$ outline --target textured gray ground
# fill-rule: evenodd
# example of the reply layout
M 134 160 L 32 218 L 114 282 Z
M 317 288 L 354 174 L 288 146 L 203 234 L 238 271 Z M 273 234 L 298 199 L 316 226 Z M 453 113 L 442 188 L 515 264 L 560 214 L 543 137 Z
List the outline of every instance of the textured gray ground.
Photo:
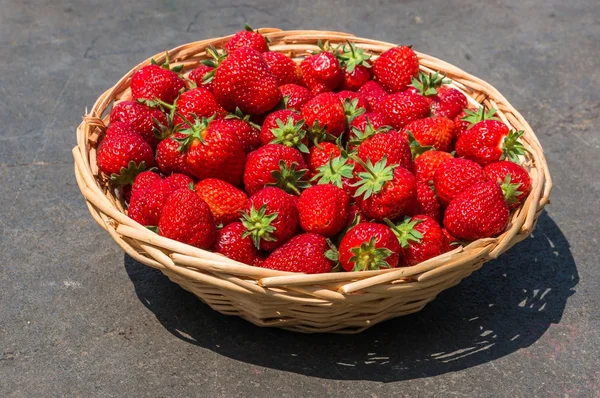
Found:
M 136 396 L 275 397 L 492 396 L 587 397 L 600 395 L 600 345 L 598 245 L 599 148 L 600 12 L 595 1 L 437 1 L 308 2 L 263 0 L 254 5 L 204 1 L 94 2 L 0 0 L 0 98 L 0 203 L 0 396 Z M 551 205 L 541 218 L 533 237 L 446 293 L 419 314 L 388 322 L 357 336 L 309 336 L 256 328 L 240 320 L 216 314 L 161 275 L 129 259 L 90 218 L 74 181 L 70 151 L 75 142 L 74 131 L 86 106 L 135 64 L 153 54 L 186 42 L 232 33 L 246 21 L 255 26 L 341 30 L 376 39 L 407 44 L 455 64 L 495 85 L 526 116 L 545 147 L 555 182 Z

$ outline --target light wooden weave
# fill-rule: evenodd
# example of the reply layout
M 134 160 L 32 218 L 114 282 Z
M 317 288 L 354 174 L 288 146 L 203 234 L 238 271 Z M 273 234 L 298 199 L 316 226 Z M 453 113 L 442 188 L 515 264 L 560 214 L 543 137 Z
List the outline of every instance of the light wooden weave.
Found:
M 541 145 L 527 122 L 493 86 L 445 62 L 424 54 L 418 54 L 422 70 L 443 72 L 453 81 L 452 85 L 467 95 L 471 104 L 497 109 L 499 117 L 513 129 L 526 131 L 522 139 L 530 153 L 524 160 L 532 179 L 532 191 L 522 207 L 514 212 L 508 229 L 500 237 L 479 240 L 412 267 L 375 271 L 305 275 L 258 268 L 239 263 L 222 256 L 159 236 L 128 218 L 120 192 L 114 190 L 99 173 L 96 164 L 96 146 L 109 119 L 105 114 L 115 100 L 130 99 L 130 82 L 132 74 L 141 67 L 151 63 L 149 59 L 135 67 L 114 86 L 101 95 L 77 129 L 78 145 L 73 149 L 76 179 L 93 217 L 131 257 L 149 266 L 159 269 L 173 281 L 194 294 L 214 309 L 225 314 L 239 316 L 259 326 L 274 326 L 301 332 L 356 333 L 387 319 L 419 311 L 441 291 L 457 284 L 489 260 L 495 258 L 530 234 L 548 199 L 551 188 L 551 179 Z M 349 39 L 375 56 L 396 45 L 336 32 L 322 31 L 282 31 L 275 29 L 260 29 L 262 33 L 271 40 L 271 50 L 285 53 L 300 61 L 309 51 L 317 49 L 317 39 L 328 40 L 333 44 L 342 43 Z M 211 44 L 219 48 L 228 40 L 229 36 L 186 44 L 168 51 L 171 65 L 183 65 L 187 73 L 206 58 L 205 47 Z M 153 56 L 160 64 L 165 58 L 165 53 Z

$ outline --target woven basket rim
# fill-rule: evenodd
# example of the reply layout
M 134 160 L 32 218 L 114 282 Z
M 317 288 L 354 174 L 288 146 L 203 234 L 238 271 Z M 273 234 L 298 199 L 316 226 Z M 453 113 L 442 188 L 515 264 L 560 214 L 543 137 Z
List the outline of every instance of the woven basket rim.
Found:
M 390 288 L 399 280 L 410 277 L 421 283 L 461 272 L 467 263 L 471 272 L 487 261 L 496 257 L 530 234 L 540 213 L 548 202 L 552 184 L 551 178 L 542 148 L 534 132 L 519 112 L 490 84 L 446 62 L 417 51 L 422 71 L 438 71 L 447 75 L 452 81 L 451 85 L 464 93 L 472 105 L 496 108 L 501 119 L 512 128 L 525 131 L 523 142 L 529 152 L 525 160 L 532 180 L 532 191 L 521 207 L 512 214 L 510 226 L 498 237 L 478 240 L 412 267 L 385 269 L 377 271 L 347 272 L 311 275 L 279 271 L 256 267 L 237 262 L 219 254 L 193 247 L 158 235 L 127 217 L 123 201 L 109 189 L 106 178 L 99 174 L 96 164 L 96 147 L 102 136 L 102 127 L 108 123 L 106 112 L 114 101 L 130 98 L 129 84 L 133 73 L 154 59 L 159 63 L 165 59 L 165 52 L 155 55 L 134 67 L 113 86 L 102 94 L 86 114 L 77 129 L 77 145 L 73 149 L 77 182 L 93 217 L 129 255 L 150 266 L 194 280 L 216 285 L 234 292 L 254 293 L 264 295 L 285 295 L 290 292 L 307 295 L 326 302 L 346 301 L 355 293 L 370 289 L 368 294 L 376 294 L 379 285 L 383 295 L 396 290 Z M 260 32 L 270 39 L 272 51 L 283 51 L 298 60 L 310 50 L 316 49 L 317 37 L 335 44 L 350 39 L 375 56 L 396 45 L 379 41 L 356 37 L 346 33 L 325 31 L 286 31 L 263 27 Z M 171 65 L 183 65 L 186 74 L 207 56 L 204 50 L 209 43 L 218 47 L 230 39 L 230 35 L 185 44 L 168 51 Z

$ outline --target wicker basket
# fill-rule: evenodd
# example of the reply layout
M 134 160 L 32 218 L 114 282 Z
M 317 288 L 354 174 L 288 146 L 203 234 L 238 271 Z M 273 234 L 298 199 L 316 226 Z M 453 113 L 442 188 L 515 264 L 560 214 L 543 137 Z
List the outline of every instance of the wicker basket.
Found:
M 551 187 L 551 179 L 541 145 L 525 120 L 496 89 L 485 82 L 445 62 L 424 54 L 418 54 L 422 71 L 440 71 L 453 81 L 452 85 L 466 94 L 471 104 L 497 108 L 499 117 L 512 128 L 525 131 L 523 141 L 530 153 L 524 161 L 532 179 L 532 191 L 523 206 L 513 213 L 508 229 L 500 237 L 479 240 L 412 267 L 360 272 L 305 275 L 259 268 L 236 262 L 225 257 L 159 236 L 128 218 L 121 194 L 113 189 L 99 172 L 96 163 L 96 148 L 108 119 L 105 113 L 114 100 L 130 99 L 130 80 L 133 73 L 151 61 L 147 60 L 128 72 L 118 83 L 100 96 L 77 130 L 78 145 L 73 149 L 76 179 L 93 217 L 131 257 L 151 267 L 159 269 L 173 281 L 194 294 L 211 307 L 224 314 L 239 316 L 259 326 L 279 327 L 300 332 L 356 333 L 384 320 L 419 311 L 441 291 L 457 284 L 489 260 L 493 259 L 530 234 L 543 208 L 547 203 Z M 317 39 L 328 40 L 333 44 L 342 43 L 349 39 L 375 56 L 396 45 L 336 32 L 322 31 L 282 31 L 275 29 L 260 29 L 270 40 L 272 50 L 286 53 L 299 60 L 309 51 L 317 49 Z M 207 45 L 222 46 L 230 37 L 223 37 L 186 44 L 169 51 L 170 63 L 184 66 L 184 71 L 191 70 L 207 57 L 205 50 Z M 153 56 L 158 62 L 164 61 L 165 53 Z

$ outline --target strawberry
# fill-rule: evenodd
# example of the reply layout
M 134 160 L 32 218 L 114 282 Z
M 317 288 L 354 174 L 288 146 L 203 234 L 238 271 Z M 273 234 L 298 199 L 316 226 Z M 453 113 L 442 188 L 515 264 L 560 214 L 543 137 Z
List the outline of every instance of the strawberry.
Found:
M 400 129 L 411 122 L 429 116 L 429 104 L 423 96 L 408 92 L 399 92 L 381 98 L 373 104 L 373 111 L 384 114 L 387 118 L 391 126 L 396 129 Z
M 433 219 L 425 215 L 417 215 L 412 217 L 408 217 L 401 223 L 397 225 L 389 222 L 390 227 L 398 239 L 400 246 L 400 253 L 403 265 L 408 266 L 413 266 L 443 253 L 447 245 L 446 238 L 439 224 Z
M 363 48 L 357 48 L 354 43 L 348 42 L 348 46 L 344 45 L 341 52 L 338 56 L 344 75 L 341 87 L 342 90 L 356 91 L 364 84 L 371 79 L 373 75 L 372 68 L 372 63 L 369 54 L 365 54 Z
M 453 158 L 444 161 L 439 165 L 435 171 L 433 179 L 435 190 L 442 204 L 446 205 L 458 194 L 473 185 L 488 180 L 481 166 L 474 162 L 466 159 L 458 158 Z
M 425 96 L 430 103 L 430 107 L 432 116 L 443 117 L 452 119 L 458 115 L 463 109 L 467 107 L 468 103 L 466 96 L 458 90 L 449 86 L 442 84 L 451 82 L 437 72 L 428 74 L 420 72 L 417 78 L 413 76 L 411 86 L 409 90 Z
M 446 239 L 445 240 L 445 244 L 446 244 L 443 250 L 444 253 L 452 250 L 459 246 L 460 246 L 461 242 L 456 238 L 449 233 L 446 228 L 442 228 L 442 231 Z
M 131 197 L 142 196 L 152 183 L 161 179 L 160 175 L 153 171 L 145 171 L 137 175 L 132 186 L 131 194 L 133 196 Z
M 240 31 L 233 35 L 231 39 L 224 45 L 225 49 L 229 54 L 240 48 L 248 47 L 260 53 L 263 53 L 269 51 L 267 40 L 257 31 L 253 30 L 250 26 L 246 24 L 244 28 L 245 30 Z
M 411 172 L 397 164 L 388 164 L 386 157 L 373 165 L 371 161 L 362 162 L 358 157 L 354 159 L 366 170 L 358 173 L 359 181 L 353 185 L 358 187 L 354 195 L 361 209 L 367 217 L 379 221 L 386 219 L 396 219 L 412 213 L 416 205 L 416 179 Z
M 300 66 L 304 83 L 315 95 L 333 91 L 339 87 L 345 77 L 338 60 L 334 54 L 328 51 L 322 51 L 317 54 L 308 56 L 301 62 Z
M 160 175 L 152 171 L 145 171 L 137 175 L 133 184 L 132 183 L 131 196 L 129 202 L 128 213 L 127 213 L 130 218 L 142 225 L 151 225 L 146 219 L 144 212 L 144 197 L 150 186 L 151 186 L 156 182 L 162 181 Z
M 246 231 L 246 229 L 241 222 L 233 222 L 218 231 L 216 241 L 214 247 L 214 251 L 234 260 L 250 265 L 257 265 L 261 264 L 263 260 L 249 236 L 243 236 Z
M 302 86 L 295 84 L 286 84 L 279 87 L 285 102 L 285 108 L 288 109 L 300 111 L 303 105 L 315 96 L 309 89 Z
M 267 63 L 256 50 L 246 47 L 242 47 L 229 54 L 218 66 L 213 81 L 213 90 L 216 98 L 225 109 L 233 112 L 238 106 L 244 114 L 263 114 L 276 106 L 282 98 L 277 79 L 271 72 Z
M 133 100 L 141 99 L 152 100 L 158 99 L 168 104 L 172 104 L 179 95 L 180 91 L 185 88 L 185 83 L 176 72 L 180 71 L 183 67 L 177 67 L 170 69 L 169 65 L 168 54 L 165 63 L 161 67 L 153 59 L 151 64 L 143 67 L 136 71 L 132 76 L 130 86 Z
M 122 122 L 114 122 L 109 125 L 104 138 L 98 148 L 97 155 L 97 163 L 98 167 L 103 173 L 108 175 L 113 182 L 122 185 L 126 185 L 131 184 L 139 173 L 154 165 L 154 156 L 152 148 L 130 125 Z
M 227 111 L 218 103 L 214 95 L 209 90 L 199 87 L 182 93 L 176 103 L 176 115 L 174 120 L 175 124 L 180 124 L 184 122 L 193 122 L 195 118 L 209 118 L 214 116 L 214 119 L 219 119 L 223 118 L 227 115 Z
M 304 233 L 296 236 L 270 254 L 260 267 L 289 272 L 299 272 L 309 274 L 325 273 L 330 272 L 335 262 L 327 258 L 326 254 L 329 249 L 329 244 L 326 238 L 320 235 L 313 233 Z
M 410 47 L 400 46 L 388 50 L 384 52 L 374 61 L 373 70 L 375 80 L 385 89 L 391 93 L 399 92 L 405 90 L 410 83 L 413 76 L 416 76 L 419 70 L 419 62 L 416 53 Z
M 524 132 L 510 130 L 503 122 L 495 120 L 483 120 L 464 132 L 456 142 L 456 151 L 457 155 L 474 161 L 483 166 L 501 160 L 508 159 L 516 163 L 518 162 L 518 156 L 525 154 L 525 148 L 519 140 Z
M 158 231 L 160 235 L 187 244 L 198 247 L 202 249 L 207 249 L 211 247 L 216 238 L 216 229 L 213 217 L 207 204 L 193 191 L 188 188 L 183 188 L 175 191 L 168 197 L 161 212 L 158 224 Z
M 447 208 L 444 215 L 444 226 L 452 236 L 469 241 L 496 236 L 504 231 L 508 223 L 510 214 L 505 199 L 502 189 L 496 182 L 489 181 L 475 184 L 455 196 L 450 203 Z
M 176 190 L 188 187 L 193 181 L 190 177 L 180 174 L 174 174 L 166 178 L 154 181 L 146 190 L 142 196 L 138 200 L 142 203 L 139 205 L 133 203 L 134 207 L 139 206 L 139 211 L 143 222 L 132 217 L 141 224 L 151 226 L 157 226 L 161 213 L 168 197 Z
M 247 231 L 244 233 L 244 237 L 249 236 L 257 249 L 261 249 L 271 251 L 280 246 L 287 241 L 295 234 L 298 223 L 298 215 L 295 201 L 291 195 L 280 189 L 275 187 L 265 187 L 251 196 L 242 215 L 241 220 Z
M 214 73 L 214 67 L 209 66 L 202 63 L 189 73 L 188 78 L 191 81 L 197 86 L 195 87 L 201 87 L 206 89 L 212 92 L 212 81 Z
M 339 260 L 343 269 L 349 272 L 353 271 L 376 270 L 383 268 L 393 268 L 398 265 L 400 248 L 398 240 L 390 228 L 386 225 L 370 222 L 360 223 L 353 227 L 345 234 L 340 243 L 339 248 Z
M 507 161 L 502 161 L 485 165 L 484 171 L 490 181 L 495 181 L 503 186 L 509 210 L 516 208 L 525 200 L 531 189 L 531 179 L 527 171 L 521 166 L 515 163 Z
M 272 144 L 280 144 L 295 148 L 304 153 L 308 153 L 308 139 L 304 121 L 298 113 L 292 110 L 284 109 L 270 113 L 265 119 L 262 126 L 260 134 L 260 139 L 263 145 Z
M 370 105 L 371 108 L 375 108 L 375 104 L 380 101 L 381 98 L 388 95 L 388 94 L 385 90 L 380 84 L 376 82 L 371 80 L 363 84 L 357 91 L 357 92 L 365 97 Z
M 346 193 L 340 188 L 332 184 L 323 184 L 310 187 L 303 191 L 298 200 L 297 204 L 299 221 L 300 225 L 304 231 L 309 232 L 317 233 L 327 237 L 331 237 L 337 234 L 345 227 L 348 216 L 350 203 L 350 199 Z
M 349 196 L 353 197 L 357 189 L 358 188 L 354 185 L 358 180 L 355 175 L 354 170 L 356 165 L 353 159 L 347 159 L 346 155 L 335 157 L 333 157 L 327 162 L 318 168 L 316 173 L 311 180 L 319 182 L 317 184 L 332 184 L 343 189 Z
M 346 228 L 348 229 L 358 224 L 358 223 L 367 222 L 366 217 L 362 212 L 359 207 L 357 203 L 352 203 L 349 209 L 348 216 L 346 223 Z
M 364 109 L 361 113 L 353 116 L 352 121 L 356 117 L 370 110 L 370 106 L 366 98 L 362 94 L 352 91 L 347 90 L 343 90 L 336 93 L 336 94 L 340 99 L 343 105 L 349 103 L 353 105 L 354 109 Z M 353 102 L 356 101 L 356 103 Z
M 415 210 L 415 214 L 420 214 L 425 215 L 433 219 L 437 222 L 441 222 L 441 213 L 440 204 L 432 186 L 428 184 L 421 182 L 417 181 L 416 189 L 417 193 L 416 200 L 417 198 L 417 205 Z
M 259 134 L 260 136 L 260 130 L 256 127 L 260 127 L 245 118 L 240 118 L 234 115 L 228 115 L 226 118 L 212 121 L 214 129 L 224 132 L 228 132 L 239 140 L 243 147 L 245 154 L 249 153 L 257 149 L 261 144 Z
M 444 117 L 430 117 L 422 119 L 416 120 L 406 125 L 402 131 L 407 133 L 410 131 L 420 146 L 431 146 L 437 150 L 446 152 L 450 150 L 452 141 L 454 137 L 454 132 L 455 126 L 453 121 Z
M 347 125 L 347 121 L 344 107 L 335 93 L 323 93 L 316 96 L 305 104 L 302 108 L 301 114 L 306 123 L 312 130 L 313 134 L 328 134 L 337 138 L 345 131 Z
M 493 108 L 486 112 L 484 106 L 477 109 L 465 109 L 460 113 L 453 119 L 455 126 L 455 135 L 458 139 L 462 133 L 470 128 L 479 122 L 483 120 L 500 120 L 498 117 L 494 116 L 497 111 Z
M 299 84 L 302 80 L 302 73 L 299 66 L 289 57 L 281 53 L 268 51 L 263 53 L 262 55 L 268 65 L 271 72 L 277 78 L 278 86 L 290 84 Z
M 179 150 L 181 144 L 178 140 L 186 139 L 187 135 L 177 132 L 171 137 L 166 138 L 159 142 L 156 149 L 156 163 L 161 173 L 165 175 L 169 175 L 175 173 L 191 174 L 187 166 L 186 161 L 185 153 Z
M 245 154 L 243 144 L 230 131 L 212 123 L 212 118 L 203 120 L 196 119 L 194 125 L 187 129 L 181 131 L 185 138 L 175 138 L 181 143 L 180 150 L 185 153 L 186 166 L 190 173 L 200 180 L 207 178 L 218 178 L 237 186 L 241 182 L 245 163 Z
M 304 176 L 306 172 L 306 165 L 301 153 L 296 149 L 280 144 L 268 144 L 249 154 L 247 160 L 243 177 L 244 185 L 247 192 L 252 195 L 260 190 L 267 185 L 275 185 L 292 192 L 299 193 L 299 189 L 307 186 Z
M 428 184 L 433 184 L 435 172 L 442 162 L 448 159 L 452 159 L 454 157 L 451 153 L 434 150 L 430 150 L 420 154 L 414 161 L 416 181 Z
M 323 142 L 309 148 L 309 154 L 305 156 L 305 160 L 309 171 L 309 178 L 317 174 L 320 167 L 327 164 L 331 159 L 339 157 L 341 154 L 341 149 L 335 144 L 331 142 Z
M 238 220 L 240 216 L 240 212 L 244 209 L 248 200 L 248 196 L 241 190 L 225 181 L 213 178 L 207 178 L 195 184 L 194 189 L 197 193 L 208 205 L 213 215 L 216 224 L 226 225 Z
M 113 106 L 110 115 L 110 119 L 111 123 L 116 122 L 123 122 L 131 125 L 135 131 L 143 137 L 148 143 L 154 147 L 158 141 L 155 135 L 155 131 L 162 125 L 167 124 L 167 119 L 164 113 L 158 109 L 152 108 L 140 103 L 133 101 L 122 101 Z
M 355 117 L 354 119 L 349 125 L 348 141 L 349 145 L 347 149 L 351 149 L 377 133 L 383 133 L 388 131 L 392 128 L 388 124 L 387 118 L 383 114 L 372 112 L 368 112 Z
M 410 145 L 407 139 L 404 135 L 394 130 L 385 133 L 375 134 L 360 144 L 357 150 L 357 156 L 364 162 L 370 160 L 372 164 L 378 162 L 385 157 L 387 160 L 387 164 L 398 164 L 413 173 L 414 168 Z M 363 171 L 362 167 L 358 167 L 356 171 Z

